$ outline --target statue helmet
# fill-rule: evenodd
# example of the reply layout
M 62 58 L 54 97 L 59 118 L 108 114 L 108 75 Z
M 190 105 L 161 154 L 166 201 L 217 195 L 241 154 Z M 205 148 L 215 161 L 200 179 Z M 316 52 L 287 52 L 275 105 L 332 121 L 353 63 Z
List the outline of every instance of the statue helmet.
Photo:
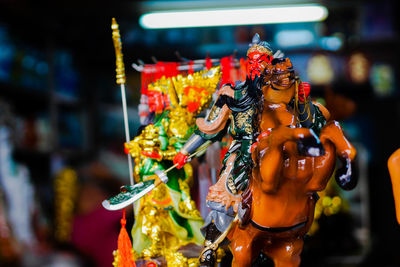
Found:
M 255 51 L 261 52 L 259 53 L 264 53 L 270 56 L 271 57 L 273 57 L 273 54 L 272 49 L 269 44 L 269 43 L 265 41 L 261 41 L 260 37 L 258 33 L 257 33 L 253 36 L 252 41 L 249 45 L 249 50 L 248 48 L 247 55 Z

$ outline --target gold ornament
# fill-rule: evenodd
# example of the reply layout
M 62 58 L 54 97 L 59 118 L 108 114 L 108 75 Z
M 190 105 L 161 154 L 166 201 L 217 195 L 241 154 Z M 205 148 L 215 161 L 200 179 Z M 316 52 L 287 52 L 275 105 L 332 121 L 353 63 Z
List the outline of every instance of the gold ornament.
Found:
M 115 49 L 116 59 L 116 83 L 120 85 L 125 84 L 126 80 L 125 75 L 125 69 L 123 61 L 122 46 L 121 40 L 120 37 L 119 27 L 117 23 L 116 22 L 115 18 L 112 18 L 112 27 L 111 25 L 112 31 L 112 36 Z
M 179 106 L 190 109 L 195 102 L 198 108 L 194 110 L 191 110 L 192 116 L 195 116 L 201 112 L 203 108 L 207 106 L 210 102 L 213 94 L 220 80 L 221 74 L 219 65 L 210 69 L 197 72 L 190 74 L 186 76 L 178 75 L 176 77 L 172 77 L 173 87 L 179 100 Z

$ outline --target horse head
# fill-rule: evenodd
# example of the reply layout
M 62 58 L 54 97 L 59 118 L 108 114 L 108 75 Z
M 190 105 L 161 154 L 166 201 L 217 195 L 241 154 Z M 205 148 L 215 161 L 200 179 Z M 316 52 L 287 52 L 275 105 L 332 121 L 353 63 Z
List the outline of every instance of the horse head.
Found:
M 274 59 L 271 64 L 267 66 L 264 72 L 264 77 L 266 82 L 263 88 L 264 99 L 268 103 L 283 103 L 287 104 L 294 96 L 296 89 L 296 78 L 294 72 L 293 66 L 289 58 L 283 59 Z

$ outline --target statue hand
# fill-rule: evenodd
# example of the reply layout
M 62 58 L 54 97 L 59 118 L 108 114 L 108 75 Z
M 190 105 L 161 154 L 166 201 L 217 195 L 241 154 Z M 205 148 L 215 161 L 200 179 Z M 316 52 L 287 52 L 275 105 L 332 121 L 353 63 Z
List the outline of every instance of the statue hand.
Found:
M 181 168 L 187 163 L 188 159 L 189 156 L 184 154 L 180 152 L 174 157 L 173 162 L 174 164 L 178 164 L 177 169 L 180 169 Z
M 137 157 L 139 154 L 141 149 L 140 148 L 138 144 L 133 142 L 129 142 L 131 143 L 125 143 L 124 146 L 124 151 L 126 154 L 130 154 L 133 158 Z

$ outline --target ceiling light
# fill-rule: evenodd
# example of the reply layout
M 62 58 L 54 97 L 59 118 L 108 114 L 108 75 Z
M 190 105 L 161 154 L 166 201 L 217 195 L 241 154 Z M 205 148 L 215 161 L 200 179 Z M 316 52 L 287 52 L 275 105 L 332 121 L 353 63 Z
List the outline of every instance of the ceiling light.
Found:
M 324 20 L 328 15 L 328 11 L 326 7 L 319 5 L 297 5 L 295 6 L 280 6 L 270 7 L 248 8 L 222 9 L 196 10 L 188 10 L 151 12 L 142 15 L 139 20 L 140 25 L 146 29 L 157 29 L 175 28 L 198 27 L 226 26 L 243 25 L 254 25 L 280 23 L 311 22 Z

